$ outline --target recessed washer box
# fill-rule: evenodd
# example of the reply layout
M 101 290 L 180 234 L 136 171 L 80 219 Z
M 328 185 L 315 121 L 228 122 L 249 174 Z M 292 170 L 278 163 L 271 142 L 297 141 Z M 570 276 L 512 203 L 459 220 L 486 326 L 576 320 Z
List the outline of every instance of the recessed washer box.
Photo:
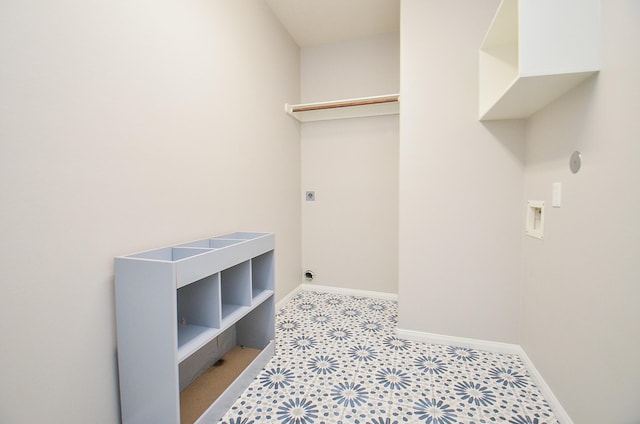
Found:
M 539 239 L 543 239 L 544 235 L 544 201 L 529 200 L 527 206 L 526 224 L 525 233 L 530 236 Z

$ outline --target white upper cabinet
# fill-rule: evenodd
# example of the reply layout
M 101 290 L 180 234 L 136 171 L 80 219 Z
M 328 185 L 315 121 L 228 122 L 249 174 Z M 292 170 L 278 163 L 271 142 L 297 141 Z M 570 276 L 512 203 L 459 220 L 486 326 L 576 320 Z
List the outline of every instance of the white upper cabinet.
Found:
M 512 119 L 526 118 L 600 70 L 600 0 L 503 0 L 483 41 L 479 56 L 479 114 L 481 120 Z

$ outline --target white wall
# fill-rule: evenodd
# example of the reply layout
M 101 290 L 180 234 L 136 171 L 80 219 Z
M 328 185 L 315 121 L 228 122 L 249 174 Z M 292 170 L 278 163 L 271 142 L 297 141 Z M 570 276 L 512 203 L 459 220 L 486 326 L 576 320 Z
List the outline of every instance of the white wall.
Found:
M 0 371 L 0 423 L 118 423 L 113 282 L 113 256 L 235 230 L 273 231 L 277 233 L 277 292 L 280 299 L 299 283 L 300 251 L 300 161 L 299 128 L 282 110 L 284 102 L 299 98 L 299 50 L 261 1 L 213 1 L 193 0 L 94 2 L 67 0 L 48 2 L 9 0 L 0 4 L 0 177 L 2 241 L 0 248 L 0 323 L 2 338 Z
M 398 115 L 393 115 L 306 123 L 302 124 L 302 191 L 313 190 L 316 194 L 316 202 L 302 201 L 302 270 L 311 269 L 315 274 L 314 283 L 347 288 L 397 293 Z M 399 40 L 397 32 L 322 46 L 303 48 L 301 66 L 303 102 L 312 102 L 397 93 L 399 89 Z
M 388 33 L 341 42 L 302 48 L 301 53 L 301 102 L 309 102 L 328 101 L 340 99 L 371 96 L 398 93 L 400 72 L 399 63 L 400 44 L 399 33 Z
M 400 139 L 399 328 L 446 335 L 512 343 L 518 340 L 519 285 L 522 271 L 521 253 L 524 128 L 522 122 L 497 122 L 484 124 L 478 121 L 478 49 L 498 5 L 499 0 L 465 1 L 449 1 L 404 0 L 401 7 L 401 96 Z
M 639 194 L 640 170 L 636 160 L 640 155 L 640 86 L 637 79 L 640 74 L 640 3 L 632 0 L 602 1 L 603 43 L 603 62 L 600 74 L 569 93 L 531 118 L 527 127 L 525 185 L 527 198 L 551 202 L 552 183 L 561 182 L 563 186 L 563 202 L 560 208 L 546 208 L 544 241 L 524 238 L 525 269 L 522 311 L 522 345 L 575 423 L 636 423 L 640 414 L 640 364 L 637 359 L 640 348 L 640 291 L 638 264 L 640 249 L 640 198 Z M 578 149 L 583 155 L 583 168 L 575 175 L 568 170 L 569 155 Z

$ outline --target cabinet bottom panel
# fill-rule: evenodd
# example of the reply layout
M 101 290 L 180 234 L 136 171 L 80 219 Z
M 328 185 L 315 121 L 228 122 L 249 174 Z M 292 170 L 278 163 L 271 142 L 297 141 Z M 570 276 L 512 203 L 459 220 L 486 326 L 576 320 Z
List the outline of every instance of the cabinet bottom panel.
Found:
M 181 392 L 180 397 L 181 424 L 192 424 L 208 409 L 261 352 L 262 350 L 236 346 L 195 380 Z
M 267 364 L 273 356 L 275 352 L 275 342 L 271 341 L 264 349 L 258 350 L 258 354 L 255 358 L 242 372 L 236 379 L 203 414 L 195 424 L 217 424 L 224 415 L 232 406 L 237 399 L 252 382 L 254 379 Z

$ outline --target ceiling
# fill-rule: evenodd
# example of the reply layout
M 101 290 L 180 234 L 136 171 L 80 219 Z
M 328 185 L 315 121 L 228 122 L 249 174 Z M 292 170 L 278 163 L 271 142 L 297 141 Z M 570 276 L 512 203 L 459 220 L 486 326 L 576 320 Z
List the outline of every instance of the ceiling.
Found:
M 389 32 L 399 31 L 400 7 L 400 0 L 265 0 L 299 46 L 305 47 L 335 42 Z

